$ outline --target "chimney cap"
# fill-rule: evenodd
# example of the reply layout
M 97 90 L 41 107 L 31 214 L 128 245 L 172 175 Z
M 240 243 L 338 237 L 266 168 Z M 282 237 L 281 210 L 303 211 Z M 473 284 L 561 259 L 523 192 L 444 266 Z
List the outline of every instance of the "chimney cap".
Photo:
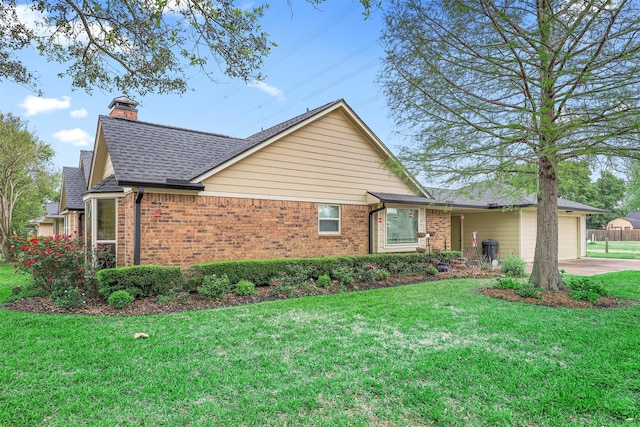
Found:
M 109 105 L 108 108 L 112 108 L 117 107 L 121 108 L 132 109 L 132 110 L 136 108 L 138 104 L 139 103 L 125 96 L 120 96 L 115 98 L 114 98 Z

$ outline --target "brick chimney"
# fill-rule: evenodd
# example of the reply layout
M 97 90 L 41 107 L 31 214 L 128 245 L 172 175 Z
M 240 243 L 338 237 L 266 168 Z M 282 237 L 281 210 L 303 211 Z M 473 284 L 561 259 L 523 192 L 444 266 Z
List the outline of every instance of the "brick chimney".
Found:
M 136 108 L 138 103 L 124 96 L 120 96 L 113 99 L 109 105 L 109 108 L 111 108 L 110 116 L 123 118 L 131 120 L 137 120 L 137 114 L 138 110 Z

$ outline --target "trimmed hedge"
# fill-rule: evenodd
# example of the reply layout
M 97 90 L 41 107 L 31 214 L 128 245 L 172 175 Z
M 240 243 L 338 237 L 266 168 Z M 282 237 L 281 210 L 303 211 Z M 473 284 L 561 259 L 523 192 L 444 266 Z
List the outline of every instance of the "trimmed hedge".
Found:
M 173 288 L 182 280 L 182 271 L 180 267 L 172 267 L 152 265 L 141 265 L 108 269 L 104 269 L 97 272 L 97 278 L 100 292 L 106 299 L 114 292 L 121 290 L 127 291 L 131 295 L 135 297 L 143 297 L 159 295 L 164 295 Z
M 249 280 L 258 286 L 270 285 L 271 279 L 289 271 L 292 265 L 300 266 L 309 272 L 310 277 L 316 279 L 323 275 L 332 276 L 333 271 L 340 267 L 353 268 L 364 268 L 368 265 L 376 265 L 381 268 L 389 269 L 390 265 L 398 263 L 415 264 L 424 264 L 436 259 L 441 262 L 449 263 L 454 259 L 461 257 L 462 253 L 458 251 L 443 251 L 437 254 L 415 253 L 357 255 L 320 258 L 289 258 L 258 260 L 222 261 L 198 264 L 190 268 L 191 272 L 199 276 L 206 276 L 215 275 L 220 277 L 226 275 L 231 283 L 236 283 L 242 280 Z

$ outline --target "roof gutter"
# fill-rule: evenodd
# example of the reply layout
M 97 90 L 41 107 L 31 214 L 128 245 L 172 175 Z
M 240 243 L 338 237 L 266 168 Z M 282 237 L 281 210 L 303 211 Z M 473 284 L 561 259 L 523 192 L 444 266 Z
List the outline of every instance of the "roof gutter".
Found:
M 134 228 L 134 265 L 140 265 L 141 231 L 141 201 L 144 195 L 144 187 L 138 187 L 138 191 L 135 200 Z
M 369 212 L 369 222 L 368 226 L 369 242 L 369 246 L 368 250 L 369 254 L 373 254 L 373 236 L 372 232 L 373 228 L 372 222 L 373 214 L 374 214 L 385 209 L 386 209 L 386 203 L 382 201 L 382 206 Z

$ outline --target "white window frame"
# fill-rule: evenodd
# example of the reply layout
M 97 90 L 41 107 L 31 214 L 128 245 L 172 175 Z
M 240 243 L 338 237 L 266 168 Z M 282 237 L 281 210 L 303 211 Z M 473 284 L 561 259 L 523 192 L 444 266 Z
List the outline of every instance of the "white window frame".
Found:
M 416 208 L 402 207 L 390 206 L 385 209 L 385 225 L 384 229 L 385 239 L 385 246 L 390 247 L 416 247 L 419 245 L 420 239 L 417 235 L 416 231 L 416 240 L 413 242 L 393 242 L 389 233 L 389 224 L 390 216 L 389 209 L 403 210 L 416 211 L 417 215 L 416 221 L 418 225 L 418 232 L 420 229 L 420 209 Z
M 91 223 L 91 233 L 88 232 L 87 224 L 85 223 L 85 241 L 87 245 L 90 245 L 92 251 L 95 251 L 98 245 L 104 245 L 108 244 L 113 245 L 115 258 L 117 261 L 118 249 L 117 241 L 118 235 L 118 201 L 119 197 L 115 197 L 112 195 L 104 195 L 100 197 L 92 197 L 84 201 L 90 203 L 91 207 L 90 217 Z M 98 222 L 98 199 L 104 200 L 113 199 L 115 206 L 115 240 L 97 240 Z M 85 222 L 89 216 L 90 215 L 85 215 Z
M 322 235 L 337 235 L 341 233 L 341 205 L 335 204 L 318 204 L 318 233 Z M 321 206 L 338 207 L 338 214 L 337 218 L 320 218 Z M 337 227 L 337 231 L 321 231 L 321 221 L 333 221 L 337 222 L 338 226 Z

